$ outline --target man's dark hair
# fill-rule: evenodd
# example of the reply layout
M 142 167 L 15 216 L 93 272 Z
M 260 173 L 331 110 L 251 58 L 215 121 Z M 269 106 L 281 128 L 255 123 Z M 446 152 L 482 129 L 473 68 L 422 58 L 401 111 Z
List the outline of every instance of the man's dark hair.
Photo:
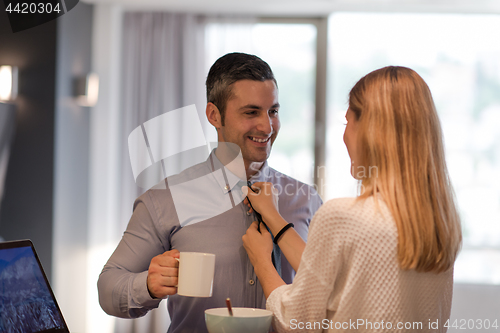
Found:
M 226 105 L 232 94 L 231 85 L 236 82 L 242 80 L 249 80 L 260 81 L 273 80 L 277 87 L 277 82 L 269 65 L 257 56 L 243 53 L 229 53 L 219 58 L 211 67 L 206 80 L 207 98 L 207 102 L 211 102 L 220 110 L 222 125 L 224 124 Z

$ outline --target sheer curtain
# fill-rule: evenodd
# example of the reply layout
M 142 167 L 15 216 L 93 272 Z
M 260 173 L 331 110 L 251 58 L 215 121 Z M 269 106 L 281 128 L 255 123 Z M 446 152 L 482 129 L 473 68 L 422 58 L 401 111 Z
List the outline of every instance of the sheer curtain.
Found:
M 257 22 L 257 18 L 234 16 L 228 16 L 226 17 L 209 17 L 205 19 L 206 24 L 205 33 L 205 67 L 207 72 L 213 63 L 220 57 L 225 54 L 233 52 L 240 52 L 252 54 L 256 54 L 256 50 L 254 46 L 253 37 L 253 28 Z
M 200 17 L 188 14 L 162 13 L 140 13 L 130 12 L 124 14 L 123 23 L 122 69 L 121 105 L 120 110 L 121 134 L 120 141 L 122 154 L 121 159 L 122 172 L 121 177 L 122 194 L 121 201 L 121 220 L 124 224 L 119 227 L 124 230 L 132 211 L 132 205 L 136 197 L 146 191 L 135 184 L 130 162 L 127 141 L 129 134 L 143 123 L 167 112 L 195 104 L 204 132 L 208 133 L 212 130 L 205 116 L 205 95 L 204 84 L 205 76 L 204 57 L 204 20 Z

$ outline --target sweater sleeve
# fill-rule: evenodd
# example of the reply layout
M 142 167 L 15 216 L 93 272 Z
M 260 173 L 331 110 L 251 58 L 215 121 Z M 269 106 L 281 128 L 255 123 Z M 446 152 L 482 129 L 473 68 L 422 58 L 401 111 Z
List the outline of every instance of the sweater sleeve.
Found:
M 131 218 L 122 239 L 100 274 L 98 282 L 99 302 L 104 311 L 110 315 L 125 318 L 134 318 L 142 316 L 152 309 L 158 307 L 160 300 L 151 298 L 147 289 L 147 277 L 149 264 L 153 257 L 164 252 L 164 247 L 159 238 L 151 213 L 143 202 L 138 200 Z
M 327 312 L 333 296 L 333 291 L 337 275 L 341 268 L 343 252 L 342 227 L 335 223 L 335 210 L 331 201 L 321 207 L 311 222 L 308 241 L 301 260 L 297 274 L 292 284 L 282 286 L 274 290 L 267 299 L 266 308 L 274 313 L 273 326 L 277 332 L 291 332 L 306 328 L 309 323 L 308 332 L 321 332 L 323 324 L 327 325 Z

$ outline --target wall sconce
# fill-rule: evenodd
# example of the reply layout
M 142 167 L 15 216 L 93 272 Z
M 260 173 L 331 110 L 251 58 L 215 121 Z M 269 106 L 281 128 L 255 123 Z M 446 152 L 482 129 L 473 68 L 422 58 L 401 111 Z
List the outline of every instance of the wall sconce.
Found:
M 0 66 L 0 101 L 10 101 L 14 100 L 17 96 L 18 86 L 18 68 L 11 66 Z
M 73 86 L 73 96 L 75 97 L 77 105 L 88 107 L 92 107 L 96 105 L 98 99 L 99 81 L 98 74 L 92 73 L 84 77 L 78 77 L 74 79 Z

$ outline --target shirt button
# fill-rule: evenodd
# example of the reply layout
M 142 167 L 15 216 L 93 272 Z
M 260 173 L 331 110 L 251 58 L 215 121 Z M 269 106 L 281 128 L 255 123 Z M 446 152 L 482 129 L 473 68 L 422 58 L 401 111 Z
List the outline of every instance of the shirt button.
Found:
M 250 279 L 249 282 L 250 285 L 254 285 L 255 283 L 256 282 L 252 279 Z
M 229 186 L 227 185 L 223 188 L 227 191 L 229 190 Z

